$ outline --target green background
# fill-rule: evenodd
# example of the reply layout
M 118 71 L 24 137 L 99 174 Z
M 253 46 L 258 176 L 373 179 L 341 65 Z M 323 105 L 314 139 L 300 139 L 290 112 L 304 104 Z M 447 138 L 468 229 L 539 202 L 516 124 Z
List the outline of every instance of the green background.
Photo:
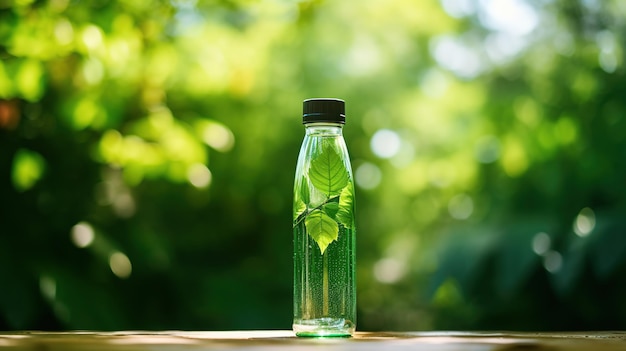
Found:
M 501 330 L 573 330 L 624 329 L 626 325 L 626 116 L 626 92 L 624 62 L 626 3 L 620 0 L 418 0 L 302 1 L 280 0 L 94 0 L 0 0 L 0 329 L 101 329 L 176 329 L 205 330 L 290 328 L 292 312 L 292 188 L 297 154 L 304 134 L 301 118 L 302 99 L 313 97 L 337 97 L 347 100 L 347 122 L 344 132 L 356 176 L 358 330 L 496 329 Z

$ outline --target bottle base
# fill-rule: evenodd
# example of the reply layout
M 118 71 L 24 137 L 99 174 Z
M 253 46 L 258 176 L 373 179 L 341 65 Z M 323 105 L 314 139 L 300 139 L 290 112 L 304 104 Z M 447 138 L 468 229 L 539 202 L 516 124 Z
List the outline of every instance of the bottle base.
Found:
M 296 336 L 303 337 L 351 337 L 355 331 L 355 327 L 354 323 L 343 318 L 327 318 L 299 320 L 294 320 L 293 326 L 293 330 L 296 334 Z

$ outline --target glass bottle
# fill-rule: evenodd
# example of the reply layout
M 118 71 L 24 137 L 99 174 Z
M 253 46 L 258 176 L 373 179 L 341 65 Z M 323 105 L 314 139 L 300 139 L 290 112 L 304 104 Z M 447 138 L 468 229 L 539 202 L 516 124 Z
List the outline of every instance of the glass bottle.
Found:
M 303 102 L 303 122 L 306 132 L 300 151 L 295 174 L 293 218 L 294 238 L 294 312 L 293 329 L 298 336 L 350 336 L 355 332 L 356 318 L 354 182 L 348 153 L 342 132 L 345 121 L 345 102 L 339 99 L 308 99 Z

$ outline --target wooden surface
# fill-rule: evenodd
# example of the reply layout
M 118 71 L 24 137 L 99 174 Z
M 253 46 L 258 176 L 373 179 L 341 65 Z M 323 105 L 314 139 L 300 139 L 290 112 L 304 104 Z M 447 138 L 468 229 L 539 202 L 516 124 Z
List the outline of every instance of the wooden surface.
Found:
M 502 333 L 480 332 L 358 332 L 353 338 L 296 338 L 291 331 L 238 331 L 216 332 L 184 332 L 180 331 L 154 332 L 128 331 L 130 332 L 0 332 L 0 350 L 65 351 L 81 350 L 120 351 L 176 351 L 199 350 L 308 350 L 316 349 L 331 350 L 438 350 L 486 350 L 528 351 L 533 350 L 549 351 L 564 350 L 626 350 L 626 332 L 549 333 Z

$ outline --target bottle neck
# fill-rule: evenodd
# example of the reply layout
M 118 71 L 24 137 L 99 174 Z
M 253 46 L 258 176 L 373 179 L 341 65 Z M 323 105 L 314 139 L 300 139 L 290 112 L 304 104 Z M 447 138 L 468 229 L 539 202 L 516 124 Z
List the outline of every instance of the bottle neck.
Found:
M 309 123 L 305 124 L 306 135 L 309 136 L 318 135 L 322 135 L 333 136 L 331 135 L 341 136 L 342 132 L 343 124 L 337 123 L 332 123 L 325 122 L 321 123 Z

